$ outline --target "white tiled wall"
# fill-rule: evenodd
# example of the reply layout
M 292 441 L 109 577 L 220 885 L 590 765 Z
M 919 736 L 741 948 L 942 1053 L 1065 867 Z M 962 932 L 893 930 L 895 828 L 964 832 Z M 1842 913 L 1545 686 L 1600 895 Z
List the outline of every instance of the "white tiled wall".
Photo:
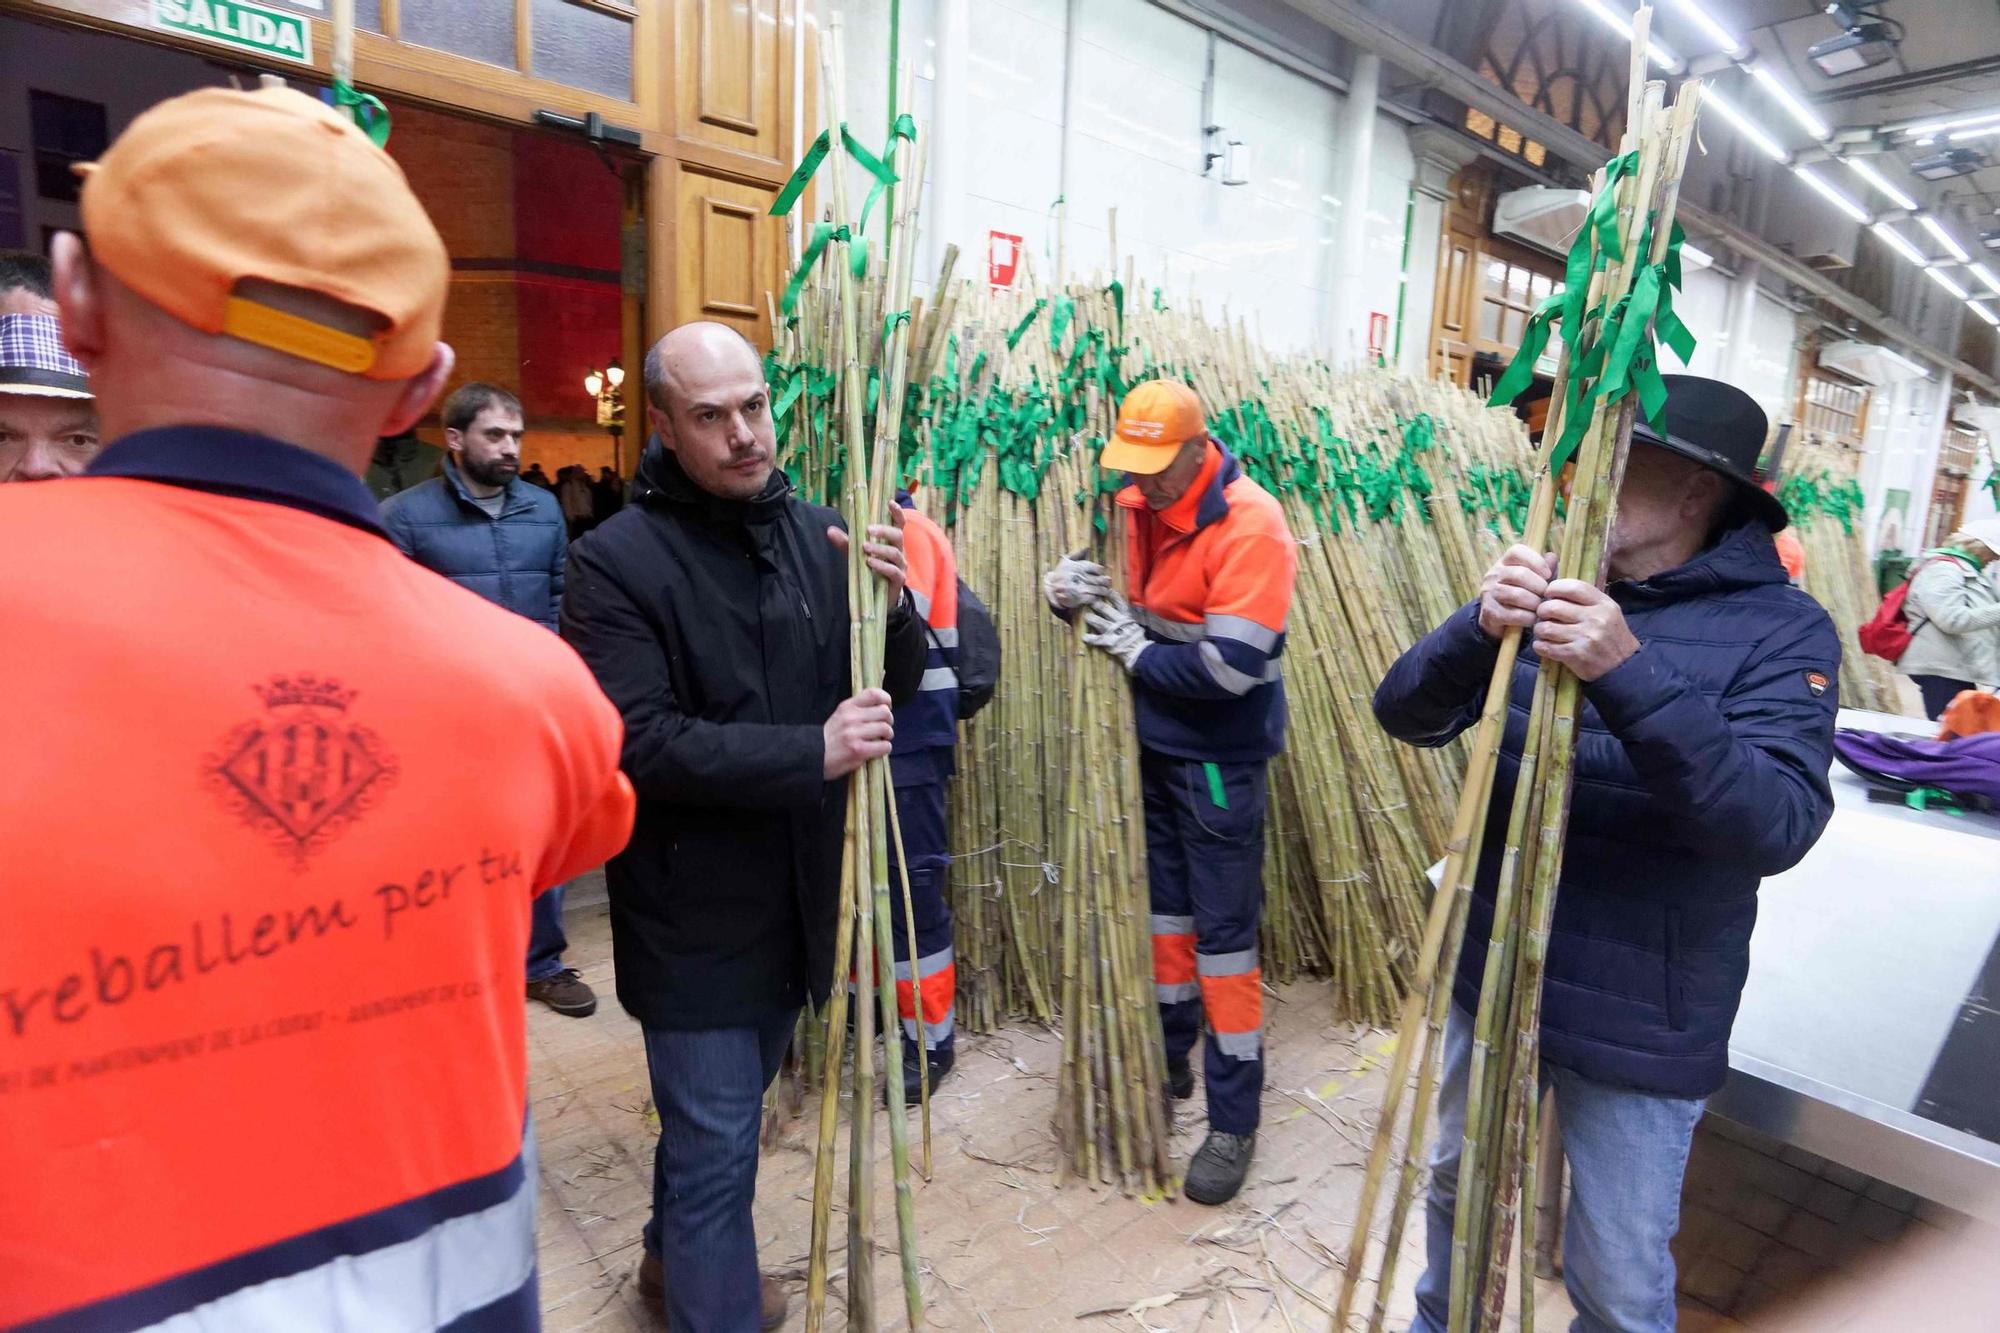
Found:
M 1217 42 L 1215 116 L 1230 136 L 1244 141 L 1237 168 L 1249 183 L 1230 188 L 1202 175 L 1202 86 L 1209 42 L 1203 30 L 1143 0 L 1080 0 L 1065 260 L 1074 275 L 1110 268 L 1110 211 L 1115 208 L 1119 264 L 1132 257 L 1142 280 L 1164 286 L 1168 300 L 1199 300 L 1205 310 L 1247 317 L 1263 343 L 1275 349 L 1308 349 L 1346 361 L 1363 349 L 1334 346 L 1329 291 L 1334 280 L 1348 137 L 1342 96 L 1226 42 Z M 916 109 L 921 117 L 935 104 L 937 7 L 969 2 L 964 131 L 959 144 L 934 142 L 933 151 L 967 155 L 956 240 L 969 259 L 982 259 L 988 230 L 1020 234 L 1044 276 L 1054 265 L 1067 5 L 1063 0 L 905 0 L 902 51 L 917 78 Z M 1358 297 L 1361 309 L 1396 317 L 1412 156 L 1400 124 L 1377 116 L 1367 198 L 1352 202 L 1368 212 Z M 886 108 L 886 0 L 852 0 L 840 6 L 849 31 L 848 96 L 850 121 L 874 125 Z M 1428 289 L 1432 275 L 1411 274 Z

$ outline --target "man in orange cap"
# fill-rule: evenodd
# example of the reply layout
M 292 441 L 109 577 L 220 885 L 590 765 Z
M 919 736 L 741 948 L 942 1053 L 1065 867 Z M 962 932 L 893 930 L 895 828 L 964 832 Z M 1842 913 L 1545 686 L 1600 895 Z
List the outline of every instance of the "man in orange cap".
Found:
M 1199 1203 L 1222 1204 L 1239 1191 L 1253 1156 L 1263 1082 L 1261 975 L 1258 954 L 1267 762 L 1282 749 L 1286 710 L 1279 666 L 1296 567 L 1295 546 L 1278 504 L 1206 430 L 1199 399 L 1185 384 L 1165 379 L 1138 384 L 1125 398 L 1101 466 L 1132 477 L 1116 501 L 1128 511 L 1128 605 L 1113 597 L 1105 569 L 1080 557 L 1067 557 L 1044 578 L 1045 597 L 1062 613 L 1085 612 L 1085 642 L 1117 658 L 1131 676 L 1141 748 L 1156 983 L 1173 1097 L 1193 1095 L 1191 1053 L 1206 1016 L 1205 1078 L 1210 1132 L 1186 1171 L 1185 1194 Z
M 136 119 L 85 179 L 80 210 L 89 241 L 56 239 L 56 288 L 67 343 L 91 374 L 108 446 L 82 476 L 55 486 L 0 487 L 0 688 L 22 700 L 0 744 L 0 824 L 11 915 L 0 958 L 0 1327 L 531 1330 L 539 1325 L 520 971 L 533 895 L 609 857 L 627 840 L 634 796 L 618 767 L 621 721 L 574 653 L 555 636 L 406 560 L 385 537 L 361 476 L 377 440 L 412 425 L 450 371 L 451 350 L 437 340 L 448 275 L 445 248 L 393 162 L 348 121 L 299 92 L 206 90 L 160 104 Z

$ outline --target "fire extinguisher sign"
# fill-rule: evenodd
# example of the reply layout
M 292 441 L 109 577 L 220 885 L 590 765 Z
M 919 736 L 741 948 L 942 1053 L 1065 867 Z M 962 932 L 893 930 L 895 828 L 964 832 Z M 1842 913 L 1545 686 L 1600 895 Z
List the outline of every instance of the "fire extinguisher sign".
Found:
M 995 289 L 1010 287 L 1014 284 L 1018 270 L 1022 247 L 1022 236 L 1000 232 L 989 230 L 988 255 L 989 285 Z
M 1384 359 L 1389 338 L 1390 320 L 1386 312 L 1374 311 L 1369 313 L 1368 326 L 1368 349 L 1369 361 L 1380 364 Z

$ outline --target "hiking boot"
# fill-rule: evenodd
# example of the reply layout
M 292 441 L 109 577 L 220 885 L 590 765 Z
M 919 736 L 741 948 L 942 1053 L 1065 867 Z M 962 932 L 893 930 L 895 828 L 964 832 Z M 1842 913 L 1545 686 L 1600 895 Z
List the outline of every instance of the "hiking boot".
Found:
M 922 1094 L 915 1044 L 905 1041 L 902 1066 L 905 1104 L 909 1106 L 920 1106 Z M 951 1046 L 928 1052 L 929 1086 L 934 1097 L 938 1087 L 952 1071 L 955 1065 L 955 1052 Z
M 766 1331 L 780 1329 L 788 1313 L 789 1297 L 782 1285 L 770 1276 L 760 1276 L 760 1328 Z M 637 1286 L 642 1299 L 657 1310 L 662 1319 L 666 1320 L 664 1275 L 660 1258 L 647 1252 L 642 1258 L 637 1273 Z
M 577 969 L 566 968 L 545 979 L 527 981 L 526 994 L 528 999 L 542 1002 L 559 1014 L 574 1017 L 586 1017 L 594 1013 L 597 1007 L 597 1000 L 593 989 L 582 981 Z
M 1189 1164 L 1184 1183 L 1185 1196 L 1198 1203 L 1217 1205 L 1230 1201 L 1242 1187 L 1253 1157 L 1256 1135 L 1237 1135 L 1211 1130 Z

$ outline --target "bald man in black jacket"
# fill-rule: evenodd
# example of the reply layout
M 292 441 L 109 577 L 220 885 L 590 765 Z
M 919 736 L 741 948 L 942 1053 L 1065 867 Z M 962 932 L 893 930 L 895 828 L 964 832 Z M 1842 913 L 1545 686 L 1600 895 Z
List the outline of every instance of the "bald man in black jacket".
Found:
M 572 547 L 562 629 L 626 720 L 622 764 L 641 800 L 632 843 L 608 867 L 619 1002 L 643 1025 L 662 1133 L 639 1285 L 650 1296 L 663 1288 L 671 1327 L 728 1332 L 783 1322 L 784 1293 L 767 1281 L 759 1298 L 752 1212 L 762 1094 L 775 1074 L 802 1004 L 829 997 L 848 776 L 892 745 L 891 708 L 914 695 L 925 665 L 924 627 L 906 599 L 899 513 L 869 527 L 862 549 L 891 592 L 883 690 L 853 688 L 844 529 L 834 511 L 803 503 L 777 468 L 768 390 L 756 350 L 726 325 L 692 324 L 668 333 L 646 357 L 648 416 L 655 434 L 642 456 L 634 502 Z

